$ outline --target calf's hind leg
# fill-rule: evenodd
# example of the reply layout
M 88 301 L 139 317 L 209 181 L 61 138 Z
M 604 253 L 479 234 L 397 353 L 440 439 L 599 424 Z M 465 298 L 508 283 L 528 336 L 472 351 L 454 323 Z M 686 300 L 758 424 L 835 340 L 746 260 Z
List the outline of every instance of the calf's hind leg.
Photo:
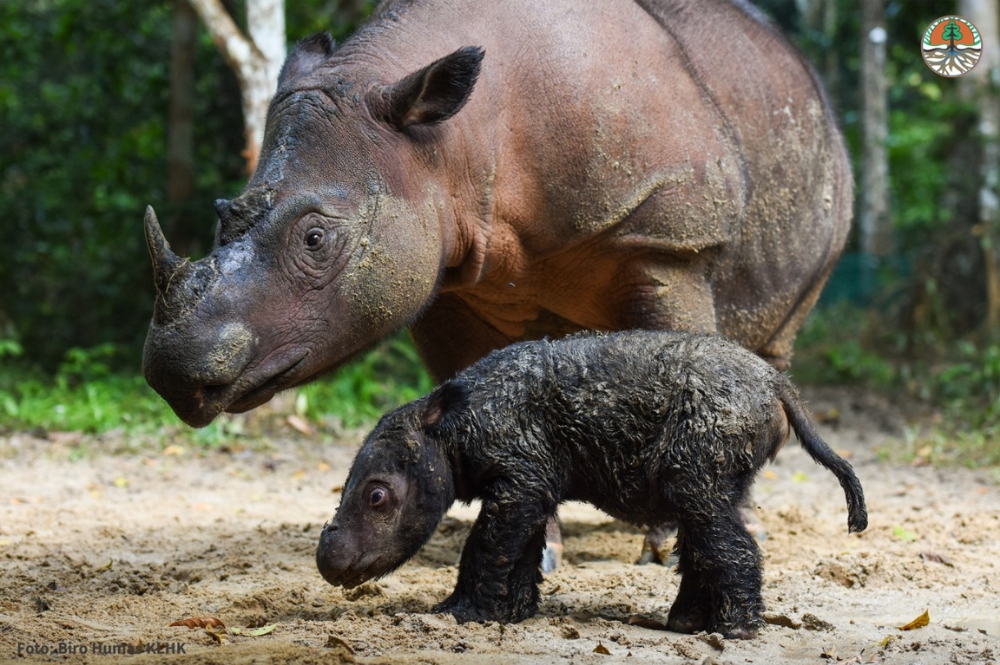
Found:
M 744 525 L 739 513 L 733 504 L 719 503 L 706 512 L 704 505 L 693 517 L 690 513 L 681 516 L 678 543 L 679 569 L 682 579 L 679 592 L 668 616 L 667 628 L 680 632 L 695 632 L 700 629 L 721 633 L 727 638 L 752 639 L 763 624 L 761 616 L 763 605 L 761 594 L 761 556 L 756 543 Z

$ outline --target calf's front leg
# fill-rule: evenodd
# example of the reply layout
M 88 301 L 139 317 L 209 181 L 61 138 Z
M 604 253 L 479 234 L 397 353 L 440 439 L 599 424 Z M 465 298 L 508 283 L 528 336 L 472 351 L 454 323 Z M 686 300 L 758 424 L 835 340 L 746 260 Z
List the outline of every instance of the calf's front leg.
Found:
M 541 580 L 540 566 L 545 540 L 546 521 L 555 513 L 555 505 L 547 506 L 540 501 L 483 499 L 483 506 L 462 552 L 456 588 L 446 600 L 436 606 L 433 611 L 452 613 L 460 623 L 468 621 L 488 621 L 517 622 L 530 617 L 535 613 L 539 599 L 538 584 Z

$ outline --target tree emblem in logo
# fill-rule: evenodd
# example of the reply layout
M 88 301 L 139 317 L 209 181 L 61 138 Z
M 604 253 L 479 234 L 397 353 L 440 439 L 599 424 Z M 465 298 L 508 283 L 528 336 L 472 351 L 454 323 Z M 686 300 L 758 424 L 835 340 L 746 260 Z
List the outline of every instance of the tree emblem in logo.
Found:
M 971 22 L 959 16 L 946 16 L 937 19 L 930 24 L 924 33 L 922 44 L 922 56 L 928 67 L 938 75 L 946 77 L 958 77 L 967 74 L 979 61 L 982 51 L 982 44 L 979 32 Z

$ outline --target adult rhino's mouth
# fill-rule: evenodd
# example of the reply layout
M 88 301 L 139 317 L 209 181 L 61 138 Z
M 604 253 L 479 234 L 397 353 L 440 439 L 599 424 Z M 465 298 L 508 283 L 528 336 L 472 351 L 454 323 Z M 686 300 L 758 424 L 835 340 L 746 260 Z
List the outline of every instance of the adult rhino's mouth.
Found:
M 270 363 L 261 366 L 258 370 L 244 375 L 232 383 L 221 385 L 206 385 L 198 388 L 191 394 L 164 396 L 177 414 L 186 424 L 196 428 L 208 425 L 222 412 L 237 413 L 248 411 L 267 402 L 277 393 L 296 384 L 296 376 L 309 353 L 305 353 L 289 361 Z
M 256 373 L 257 379 L 248 380 L 241 389 L 237 388 L 231 394 L 236 396 L 229 399 L 227 404 L 221 409 L 229 413 L 240 413 L 248 411 L 267 402 L 276 394 L 301 382 L 296 380 L 296 375 L 305 362 L 309 353 L 304 353 L 284 368 L 274 373 L 263 371 Z

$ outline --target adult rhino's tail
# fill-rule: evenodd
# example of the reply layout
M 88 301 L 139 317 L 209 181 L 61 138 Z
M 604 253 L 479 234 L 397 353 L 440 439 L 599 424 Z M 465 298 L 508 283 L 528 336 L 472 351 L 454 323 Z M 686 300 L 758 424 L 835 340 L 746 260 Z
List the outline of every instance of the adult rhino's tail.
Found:
M 849 532 L 854 533 L 864 531 L 867 526 L 867 511 L 862 487 L 850 464 L 838 455 L 822 440 L 806 412 L 796 391 L 790 385 L 785 388 L 780 398 L 791 426 L 800 440 L 802 446 L 815 461 L 829 470 L 836 476 L 845 492 L 848 508 L 848 518 Z

